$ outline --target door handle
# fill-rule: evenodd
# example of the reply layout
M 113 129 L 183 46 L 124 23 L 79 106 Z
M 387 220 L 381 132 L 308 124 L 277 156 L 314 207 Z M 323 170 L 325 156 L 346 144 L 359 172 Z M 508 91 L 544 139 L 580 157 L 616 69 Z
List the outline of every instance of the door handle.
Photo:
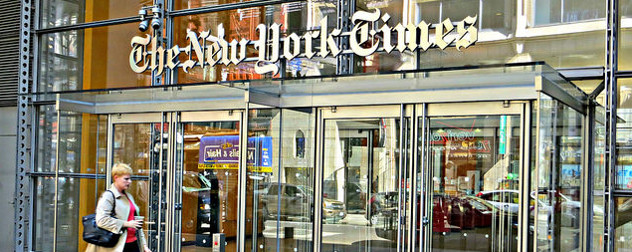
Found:
M 175 203 L 174 205 L 174 209 L 177 210 L 182 210 L 182 203 Z

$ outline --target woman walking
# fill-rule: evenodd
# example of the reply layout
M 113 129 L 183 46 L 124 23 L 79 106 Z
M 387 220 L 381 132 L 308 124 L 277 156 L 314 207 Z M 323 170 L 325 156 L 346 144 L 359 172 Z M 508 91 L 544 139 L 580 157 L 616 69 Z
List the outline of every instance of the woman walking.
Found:
M 143 222 L 135 217 L 139 216 L 139 209 L 133 198 L 127 191 L 131 183 L 131 176 L 133 172 L 130 166 L 120 163 L 114 165 L 111 172 L 113 183 L 110 188 L 101 195 L 96 208 L 96 220 L 97 226 L 111 232 L 121 234 L 118 243 L 112 248 L 101 247 L 90 243 L 85 251 L 94 252 L 151 252 L 147 245 L 147 242 L 141 229 Z M 114 215 L 111 214 L 114 210 Z

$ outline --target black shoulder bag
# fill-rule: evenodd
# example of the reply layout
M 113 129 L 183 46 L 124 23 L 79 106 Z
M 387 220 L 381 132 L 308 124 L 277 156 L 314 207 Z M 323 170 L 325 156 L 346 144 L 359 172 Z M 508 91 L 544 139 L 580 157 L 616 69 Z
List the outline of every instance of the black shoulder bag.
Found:
M 109 231 L 101 228 L 97 226 L 95 218 L 96 214 L 91 214 L 86 216 L 82 217 L 82 223 L 84 228 L 83 233 L 83 240 L 89 243 L 100 246 L 109 248 L 115 246 L 118 242 L 121 234 L 116 234 Z M 111 214 L 111 217 L 116 218 L 115 215 L 116 198 L 114 196 L 113 192 L 109 190 L 106 190 L 112 194 L 114 202 Z

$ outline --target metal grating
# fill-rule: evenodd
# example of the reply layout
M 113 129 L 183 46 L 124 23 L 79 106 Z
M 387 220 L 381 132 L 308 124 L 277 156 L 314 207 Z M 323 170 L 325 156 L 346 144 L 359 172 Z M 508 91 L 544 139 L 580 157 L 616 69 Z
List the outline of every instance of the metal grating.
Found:
M 18 87 L 20 64 L 20 26 L 21 1 L 1 1 L 3 8 L 0 8 L 0 20 L 4 20 L 0 24 L 0 28 L 3 32 L 0 35 L 0 58 L 3 59 L 0 63 L 0 69 L 4 69 L 0 73 L 0 106 L 17 106 Z

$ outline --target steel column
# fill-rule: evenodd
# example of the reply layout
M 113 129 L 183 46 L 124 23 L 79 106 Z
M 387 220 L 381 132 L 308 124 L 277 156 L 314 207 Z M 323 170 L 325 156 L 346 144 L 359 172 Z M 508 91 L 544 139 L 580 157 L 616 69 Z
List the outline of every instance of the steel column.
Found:
M 607 171 L 605 180 L 606 182 L 604 195 L 605 199 L 604 234 L 604 251 L 609 252 L 614 251 L 614 198 L 613 194 L 615 183 L 616 163 L 617 159 L 616 146 L 617 99 L 617 78 L 616 73 L 618 69 L 618 33 L 619 27 L 618 0 L 606 0 L 607 7 L 606 11 L 607 15 L 606 19 L 607 23 L 606 34 L 606 50 L 605 54 L 606 58 L 605 67 L 604 78 L 606 94 L 605 115 L 606 132 L 605 143 L 605 163 Z
M 20 49 L 20 58 L 18 92 L 18 107 L 17 144 L 15 196 L 14 202 L 15 210 L 14 222 L 15 246 L 15 251 L 24 251 L 30 249 L 27 243 L 26 235 L 28 222 L 29 190 L 29 177 L 27 173 L 30 169 L 30 149 L 29 142 L 31 130 L 29 109 L 28 103 L 30 98 L 28 96 L 30 60 L 31 13 L 33 1 L 29 0 L 22 0 L 21 10 Z

